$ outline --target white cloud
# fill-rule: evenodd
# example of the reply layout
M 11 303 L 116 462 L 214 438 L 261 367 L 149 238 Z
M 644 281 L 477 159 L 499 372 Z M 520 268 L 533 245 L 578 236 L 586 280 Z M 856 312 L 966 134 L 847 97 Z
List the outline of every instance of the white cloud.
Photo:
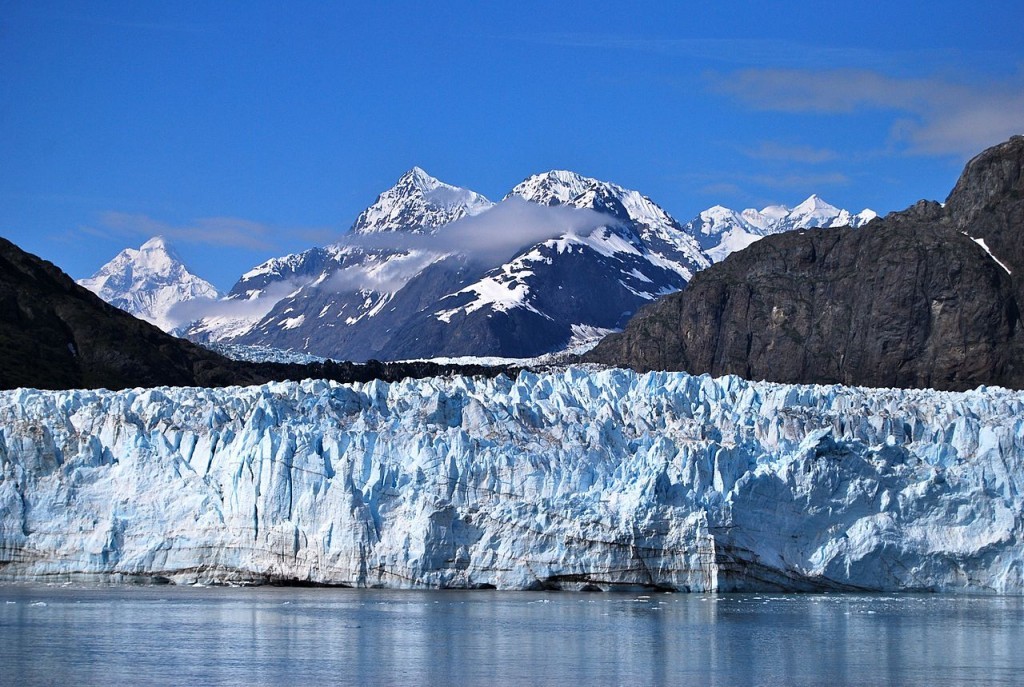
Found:
M 864 69 L 822 70 L 798 69 L 749 69 L 713 77 L 717 89 L 758 110 L 800 113 L 848 114 L 869 110 L 893 112 L 895 117 L 891 127 L 891 143 L 912 153 L 942 155 L 970 155 L 1024 130 L 1024 79 L 1021 75 L 1011 78 L 980 83 L 962 83 L 940 78 L 899 78 Z
M 287 228 L 275 227 L 245 219 L 230 217 L 199 218 L 187 224 L 177 225 L 158 220 L 147 215 L 111 211 L 100 214 L 99 227 L 83 227 L 82 231 L 99 235 L 113 235 L 149 238 L 160 235 L 179 243 L 183 243 L 242 248 L 265 251 L 279 249 L 278 237 L 288 234 L 324 238 L 336 236 L 336 232 L 322 228 Z
M 545 240 L 568 234 L 588 235 L 599 227 L 617 224 L 619 220 L 593 210 L 559 206 L 544 206 L 511 196 L 478 215 L 463 218 L 441 228 L 433 235 L 411 234 L 395 232 L 367 235 L 352 235 L 345 237 L 341 243 L 366 248 L 379 248 L 435 254 L 457 253 L 477 262 L 493 265 L 500 264 L 512 257 L 520 250 Z
M 763 141 L 757 147 L 742 149 L 743 154 L 753 159 L 785 161 L 812 164 L 816 164 L 835 160 L 840 156 L 834 150 L 801 145 L 787 145 L 772 141 Z
M 440 258 L 441 254 L 432 251 L 410 250 L 409 252 L 399 253 L 383 260 L 366 264 L 354 265 L 340 270 L 320 286 L 321 289 L 338 292 L 349 292 L 367 290 L 385 293 L 395 293 L 426 267 Z
M 258 297 L 249 299 L 219 299 L 199 298 L 177 303 L 168 310 L 167 317 L 178 326 L 206 318 L 220 317 L 234 319 L 258 320 L 269 314 L 275 305 L 291 293 L 301 287 L 300 283 L 285 281 L 270 284 Z

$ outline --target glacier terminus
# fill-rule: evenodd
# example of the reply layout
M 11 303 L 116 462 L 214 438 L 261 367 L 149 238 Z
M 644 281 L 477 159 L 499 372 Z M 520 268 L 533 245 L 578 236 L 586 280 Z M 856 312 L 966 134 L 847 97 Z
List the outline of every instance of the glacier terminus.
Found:
M 163 580 L 178 583 L 305 583 L 389 588 L 618 589 L 642 588 L 693 592 L 893 590 L 1020 594 L 1024 589 L 1022 517 L 1024 462 L 1024 394 L 991 387 L 965 393 L 777 384 L 663 372 L 569 369 L 496 378 L 456 377 L 345 385 L 315 380 L 223 389 L 163 388 L 116 392 L 12 390 L 0 393 L 0 580 Z

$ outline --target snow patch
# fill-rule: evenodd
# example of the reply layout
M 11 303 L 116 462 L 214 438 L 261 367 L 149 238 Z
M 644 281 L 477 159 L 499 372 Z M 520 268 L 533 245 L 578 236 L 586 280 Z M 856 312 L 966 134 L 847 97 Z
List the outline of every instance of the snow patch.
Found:
M 976 238 L 968 236 L 973 241 L 984 249 L 989 256 L 1009 275 L 1012 274 L 1010 269 L 1001 261 L 995 256 L 986 244 L 984 238 Z

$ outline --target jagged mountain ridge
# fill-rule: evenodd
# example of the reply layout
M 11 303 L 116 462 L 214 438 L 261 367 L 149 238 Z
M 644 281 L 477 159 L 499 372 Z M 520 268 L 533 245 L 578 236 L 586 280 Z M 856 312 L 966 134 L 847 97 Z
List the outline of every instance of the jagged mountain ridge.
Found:
M 227 342 L 298 350 L 326 357 L 360 360 L 470 355 L 530 357 L 566 346 L 576 331 L 618 330 L 642 304 L 684 287 L 694 274 L 712 263 L 700 244 L 722 240 L 722 224 L 682 225 L 649 198 L 620 186 L 561 169 L 535 175 L 515 186 L 498 205 L 473 191 L 445 184 L 415 166 L 359 215 L 342 242 L 266 261 L 242 276 L 222 303 L 200 309 L 187 327 L 174 331 L 199 342 Z M 606 219 L 586 231 L 568 230 L 534 243 L 526 241 L 518 253 L 496 265 L 484 265 L 444 236 L 456 228 L 478 220 L 482 225 L 467 242 L 494 231 L 507 235 L 529 230 L 536 217 L 527 218 L 508 209 L 515 202 L 598 213 Z M 763 233 L 816 224 L 833 225 L 851 216 L 813 197 L 791 211 L 781 206 L 733 214 L 732 232 L 759 231 Z M 185 318 L 194 308 L 176 308 L 176 314 Z
M 172 315 L 171 311 L 177 304 L 199 298 L 216 299 L 221 297 L 220 292 L 210 283 L 192 273 L 163 236 L 157 236 L 148 240 L 138 249 L 127 248 L 89 277 L 77 282 L 112 305 L 168 331 L 181 324 Z
M 697 244 L 664 210 L 634 191 L 569 172 L 555 171 L 529 178 L 496 205 L 475 193 L 443 184 L 416 167 L 385 193 L 352 226 L 353 241 L 270 261 L 244 275 L 231 291 L 233 301 L 259 300 L 275 285 L 287 284 L 288 294 L 248 327 L 225 328 L 215 321 L 198 322 L 189 331 L 190 337 L 301 350 L 329 357 L 360 360 L 369 358 L 392 359 L 468 355 L 532 356 L 560 348 L 581 328 L 609 329 L 621 326 L 641 304 L 679 288 L 710 263 Z M 521 203 L 597 213 L 601 225 L 563 232 L 537 243 L 527 243 L 510 259 L 496 266 L 482 264 L 473 252 L 464 253 L 445 239 L 446 234 L 473 221 L 489 222 L 503 212 L 505 233 L 525 230 Z M 455 202 L 423 215 L 417 214 L 427 198 Z
M 398 180 L 394 186 L 381 194 L 375 202 L 361 213 L 350 228 L 350 233 L 363 235 L 387 232 L 432 233 L 440 227 L 467 216 L 475 216 L 492 207 L 494 203 L 474 191 L 444 183 L 428 174 L 418 166 L 412 168 Z
M 1017 136 L 976 156 L 967 165 L 944 205 L 926 200 L 858 229 L 805 230 L 769 236 L 697 275 L 684 292 L 670 295 L 639 312 L 622 333 L 611 335 L 586 356 L 588 360 L 638 369 L 680 369 L 695 373 L 728 374 L 785 382 L 964 389 L 982 384 L 1024 388 L 1024 333 L 1021 328 L 1024 218 L 1024 136 Z
M 852 215 L 848 210 L 836 208 L 816 195 L 812 195 L 792 209 L 782 205 L 768 206 L 760 210 L 749 208 L 739 212 L 719 205 L 709 208 L 684 225 L 686 232 L 695 237 L 702 248 L 714 262 L 719 262 L 731 253 L 743 249 L 765 236 L 801 229 L 815 228 L 860 227 L 879 216 L 873 210 L 867 209 Z
M 380 275 L 396 271 L 411 278 L 416 271 L 443 257 L 390 247 L 383 241 L 378 245 L 349 245 L 339 243 L 267 260 L 243 275 L 226 296 L 229 303 L 224 314 L 209 316 L 192 323 L 183 333 L 193 340 L 266 344 L 277 333 L 287 339 L 295 339 L 285 332 L 301 327 L 313 300 L 321 304 L 314 320 L 323 320 L 330 310 L 331 322 L 322 323 L 335 334 L 339 325 L 347 326 L 378 313 L 391 298 L 393 290 L 377 287 Z M 382 237 L 391 234 L 432 235 L 441 227 L 463 218 L 477 215 L 495 205 L 481 194 L 444 183 L 432 177 L 419 167 L 413 167 L 358 216 L 348 232 L 350 236 Z M 348 275 L 345 281 L 349 288 L 326 282 L 344 271 Z M 298 344 L 301 350 L 308 350 L 307 335 Z M 340 341 L 337 349 L 342 350 L 346 347 Z

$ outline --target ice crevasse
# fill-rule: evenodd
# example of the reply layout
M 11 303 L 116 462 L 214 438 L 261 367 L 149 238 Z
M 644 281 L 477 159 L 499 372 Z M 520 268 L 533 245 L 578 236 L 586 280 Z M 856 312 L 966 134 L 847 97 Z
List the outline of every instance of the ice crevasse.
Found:
M 0 579 L 164 579 L 176 582 L 304 582 L 371 587 L 622 589 L 640 587 L 680 591 L 869 590 L 1023 593 L 1024 573 L 1021 518 L 1024 469 L 1024 394 L 991 387 L 963 393 L 774 384 L 723 377 L 570 368 L 566 371 L 491 379 L 458 377 L 346 385 L 317 381 L 222 389 L 164 388 L 117 392 L 16 390 L 0 393 Z

